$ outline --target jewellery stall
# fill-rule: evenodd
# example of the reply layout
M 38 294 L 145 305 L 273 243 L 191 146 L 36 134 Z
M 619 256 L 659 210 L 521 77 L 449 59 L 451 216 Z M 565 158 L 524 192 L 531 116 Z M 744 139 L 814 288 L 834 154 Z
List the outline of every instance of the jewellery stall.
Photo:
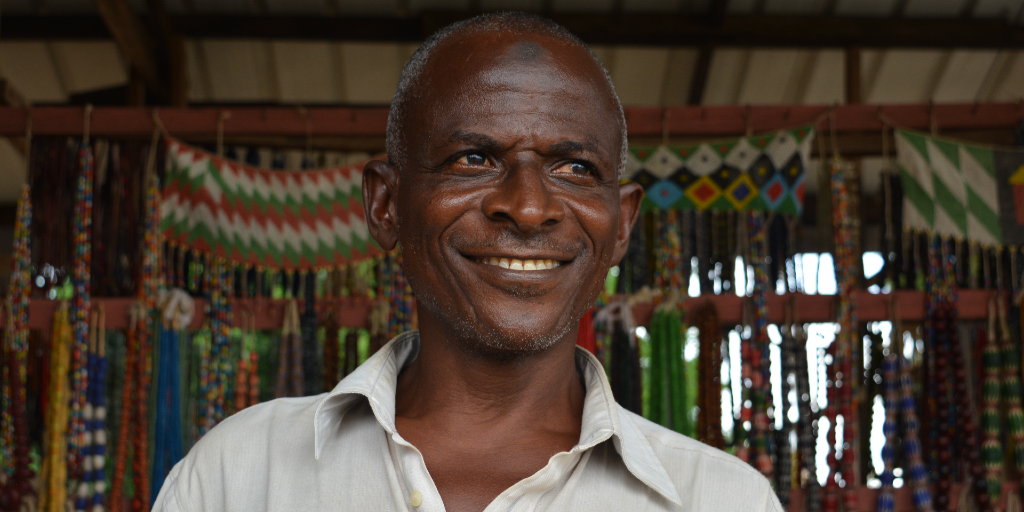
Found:
M 768 476 L 788 510 L 1020 510 L 1019 484 L 1024 474 L 1024 414 L 1021 409 L 1021 281 L 1024 276 L 1024 151 L 1011 149 L 1024 112 L 1015 104 L 626 108 L 630 150 L 624 177 L 640 183 L 647 193 L 627 256 L 610 274 L 605 293 L 581 321 L 579 344 L 603 361 L 618 402 L 658 423 L 734 454 Z M 272 398 L 318 394 L 328 390 L 391 337 L 416 325 L 414 298 L 402 270 L 401 251 L 383 252 L 368 235 L 360 195 L 362 164 L 383 147 L 387 108 L 160 108 L 0 107 L 0 136 L 25 137 L 29 179 L 18 202 L 10 289 L 3 309 L 0 510 L 148 510 L 164 477 L 198 438 L 230 414 Z M 878 195 L 862 193 L 862 156 L 884 157 Z M 865 247 L 880 255 L 881 270 L 865 278 Z M 819 294 L 823 276 L 834 269 L 834 294 Z

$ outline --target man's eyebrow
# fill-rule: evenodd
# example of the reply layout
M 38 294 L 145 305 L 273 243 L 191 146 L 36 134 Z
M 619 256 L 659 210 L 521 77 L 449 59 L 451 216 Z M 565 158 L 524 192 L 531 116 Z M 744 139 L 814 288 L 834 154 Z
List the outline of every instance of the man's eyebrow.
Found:
M 468 132 L 461 130 L 456 130 L 443 139 L 442 145 L 446 145 L 462 144 L 474 146 L 486 150 L 496 149 L 501 147 L 497 140 L 489 136 L 483 134 L 472 132 Z
M 581 153 L 587 150 L 597 153 L 600 153 L 599 146 L 593 142 L 583 142 L 571 140 L 566 140 L 550 145 L 548 149 L 549 154 L 566 155 Z

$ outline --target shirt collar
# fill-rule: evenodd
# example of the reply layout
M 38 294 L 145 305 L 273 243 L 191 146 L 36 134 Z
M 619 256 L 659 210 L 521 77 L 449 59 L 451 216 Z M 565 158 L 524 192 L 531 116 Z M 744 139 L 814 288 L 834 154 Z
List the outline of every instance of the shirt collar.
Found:
M 576 359 L 577 369 L 582 374 L 586 391 L 580 440 L 574 451 L 586 450 L 610 438 L 629 471 L 643 483 L 677 505 L 681 505 L 681 499 L 665 468 L 654 452 L 646 437 L 633 420 L 615 401 L 602 365 L 594 355 L 577 346 Z M 397 336 L 341 381 L 318 405 L 314 418 L 314 433 L 315 459 L 319 458 L 328 433 L 336 430 L 346 411 L 362 397 L 366 398 L 378 422 L 391 435 L 395 435 L 395 398 L 398 376 L 402 368 L 414 360 L 419 352 L 419 331 L 410 331 Z

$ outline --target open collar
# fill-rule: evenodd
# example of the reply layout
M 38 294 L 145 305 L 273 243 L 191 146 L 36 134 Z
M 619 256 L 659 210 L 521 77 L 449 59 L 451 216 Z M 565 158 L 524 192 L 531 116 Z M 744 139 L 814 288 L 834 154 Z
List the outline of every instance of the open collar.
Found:
M 673 503 L 682 504 L 673 482 L 645 436 L 629 414 L 620 414 L 621 408 L 615 401 L 602 365 L 590 352 L 577 346 L 576 359 L 577 369 L 582 375 L 586 391 L 582 422 L 580 441 L 574 450 L 579 451 L 591 448 L 611 438 L 627 469 L 640 481 Z M 404 367 L 415 359 L 419 351 L 419 331 L 408 331 L 394 338 L 338 384 L 319 404 L 314 415 L 314 456 L 318 461 L 329 432 L 336 431 L 346 412 L 362 397 L 366 398 L 376 419 L 389 435 L 395 435 L 395 399 L 398 375 Z

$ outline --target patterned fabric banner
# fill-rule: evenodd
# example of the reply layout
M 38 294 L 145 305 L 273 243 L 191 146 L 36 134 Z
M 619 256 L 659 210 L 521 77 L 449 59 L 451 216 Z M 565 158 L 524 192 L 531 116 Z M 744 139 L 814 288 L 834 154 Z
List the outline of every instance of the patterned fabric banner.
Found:
M 766 211 L 797 215 L 802 212 L 805 188 L 805 172 L 814 134 L 812 125 L 763 135 L 685 146 L 631 146 L 623 178 L 638 182 L 645 190 L 644 211 L 672 209 L 691 210 L 707 210 Z
M 977 242 L 986 245 L 1024 245 L 1024 151 L 1002 150 L 933 137 L 920 133 L 900 130 L 896 132 L 897 155 L 904 195 L 904 227 Z
M 231 161 L 167 138 L 167 161 L 161 213 L 161 230 L 166 240 L 187 249 L 224 258 L 231 263 L 286 270 L 322 268 L 342 265 L 383 254 L 368 233 L 361 198 L 361 163 L 338 168 L 289 172 L 265 170 Z

